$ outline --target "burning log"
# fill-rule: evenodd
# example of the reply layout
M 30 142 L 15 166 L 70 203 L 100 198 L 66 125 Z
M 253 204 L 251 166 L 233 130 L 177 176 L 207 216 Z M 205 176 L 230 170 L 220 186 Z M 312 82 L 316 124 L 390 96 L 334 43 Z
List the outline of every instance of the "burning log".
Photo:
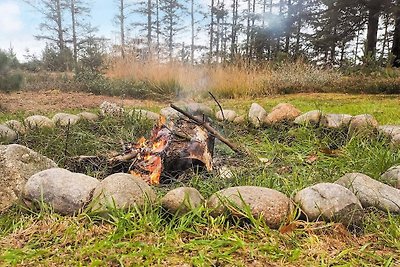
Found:
M 203 127 L 181 118 L 174 122 L 169 122 L 167 126 L 164 118 L 152 130 L 151 136 L 148 140 L 143 137 L 138 140 L 138 142 L 127 144 L 123 155 L 119 156 L 118 160 L 123 159 L 127 159 L 131 161 L 128 171 L 135 176 L 139 176 L 148 183 L 153 185 L 166 182 L 171 179 L 175 178 L 180 173 L 190 168 L 197 167 L 211 171 L 213 168 L 212 158 L 214 145 L 214 137 Z

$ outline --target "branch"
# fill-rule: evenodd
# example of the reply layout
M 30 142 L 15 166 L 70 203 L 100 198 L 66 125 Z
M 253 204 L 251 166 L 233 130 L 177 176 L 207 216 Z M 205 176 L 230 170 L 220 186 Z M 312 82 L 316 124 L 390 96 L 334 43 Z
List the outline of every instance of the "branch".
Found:
M 210 95 L 214 100 L 217 104 L 220 110 L 222 115 L 223 121 L 225 121 L 225 118 L 224 113 L 222 107 L 218 101 L 215 97 L 211 92 L 208 92 Z
M 248 154 L 243 151 L 240 150 L 236 145 L 232 143 L 224 137 L 213 128 L 206 122 L 200 119 L 195 117 L 181 109 L 173 104 L 169 105 L 174 109 L 181 113 L 193 121 L 197 124 L 204 127 L 204 128 L 216 138 L 218 139 L 229 147 L 234 151 L 239 154 Z

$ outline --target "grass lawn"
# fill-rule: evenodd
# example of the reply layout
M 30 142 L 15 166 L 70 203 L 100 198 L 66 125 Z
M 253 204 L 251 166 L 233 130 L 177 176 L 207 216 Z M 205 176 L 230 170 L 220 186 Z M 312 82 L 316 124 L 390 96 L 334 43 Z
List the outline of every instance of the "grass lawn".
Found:
M 271 230 L 261 220 L 238 221 L 222 216 L 214 218 L 209 215 L 209 211 L 202 207 L 182 217 L 175 217 L 166 213 L 158 204 L 145 210 L 115 211 L 109 219 L 104 221 L 87 211 L 75 217 L 63 217 L 48 210 L 28 211 L 18 205 L 0 215 L 0 265 L 33 266 L 142 266 L 150 265 L 194 266 L 398 266 L 400 262 L 400 216 L 367 208 L 363 228 L 350 231 L 340 224 L 328 222 L 306 222 L 293 219 L 278 230 Z M 214 124 L 223 135 L 252 152 L 250 157 L 238 157 L 223 144 L 217 143 L 215 153 L 218 161 L 232 170 L 233 177 L 223 178 L 216 173 L 207 176 L 203 174 L 187 174 L 190 179 L 172 184 L 155 187 L 157 194 L 162 197 L 169 189 L 185 185 L 195 187 L 206 197 L 223 188 L 240 185 L 254 185 L 272 188 L 291 196 L 305 187 L 321 182 L 333 182 L 348 172 L 361 172 L 377 179 L 387 168 L 400 163 L 400 152 L 390 148 L 385 137 L 377 135 L 372 137 L 349 137 L 345 130 L 330 131 L 312 127 L 295 127 L 284 125 L 273 128 L 254 129 L 247 125 Z M 152 126 L 151 122 L 127 118 L 110 118 L 94 123 L 81 122 L 71 128 L 68 134 L 66 128 L 57 128 L 53 130 L 36 130 L 20 137 L 18 143 L 25 145 L 53 159 L 62 167 L 67 156 L 84 155 L 98 155 L 120 150 L 120 140 L 131 141 L 148 134 Z M 257 102 L 269 109 L 281 102 L 292 103 L 304 112 L 319 108 L 325 112 L 356 114 L 369 113 L 375 116 L 381 124 L 400 124 L 399 96 L 384 96 L 320 94 L 301 94 L 253 99 L 220 100 L 224 108 L 233 108 L 244 115 L 252 102 Z M 20 118 L 21 114 L 4 113 L 0 117 L 0 123 L 7 118 Z M 101 178 L 101 173 L 87 168 L 86 173 Z M 262 162 L 258 158 L 268 159 Z

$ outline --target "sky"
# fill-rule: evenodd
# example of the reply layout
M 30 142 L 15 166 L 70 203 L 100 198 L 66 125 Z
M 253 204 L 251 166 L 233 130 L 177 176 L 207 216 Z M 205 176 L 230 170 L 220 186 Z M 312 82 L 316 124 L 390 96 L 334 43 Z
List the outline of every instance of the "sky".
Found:
M 21 0 L 0 0 L 0 49 L 7 50 L 12 47 L 17 56 L 18 59 L 23 62 L 28 48 L 30 54 L 35 54 L 40 57 L 41 52 L 45 45 L 45 41 L 39 41 L 34 38 L 34 35 L 40 33 L 39 28 L 42 18 L 40 14 L 32 7 Z M 114 15 L 117 11 L 113 0 L 102 0 L 98 1 L 92 0 L 91 5 L 92 10 L 91 14 L 92 16 L 91 21 L 93 25 L 99 28 L 98 36 L 105 36 L 113 41 L 115 40 L 117 35 L 113 21 Z

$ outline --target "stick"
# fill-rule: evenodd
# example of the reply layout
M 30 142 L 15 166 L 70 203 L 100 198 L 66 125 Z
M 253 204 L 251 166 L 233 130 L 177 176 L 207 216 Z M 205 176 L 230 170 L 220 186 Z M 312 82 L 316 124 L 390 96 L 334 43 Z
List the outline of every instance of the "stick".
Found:
M 222 107 L 214 95 L 209 91 L 208 93 L 210 94 L 210 95 L 214 100 L 217 104 L 220 110 L 222 115 L 223 121 L 225 121 L 225 118 L 224 113 Z
M 173 104 L 169 105 L 174 109 L 181 113 L 193 121 L 197 124 L 204 127 L 204 128 L 218 139 L 229 147 L 234 151 L 239 154 L 245 154 L 244 152 L 239 149 L 239 148 L 224 137 L 213 128 L 208 124 L 210 123 L 205 122 L 200 119 L 195 117 L 181 109 Z

